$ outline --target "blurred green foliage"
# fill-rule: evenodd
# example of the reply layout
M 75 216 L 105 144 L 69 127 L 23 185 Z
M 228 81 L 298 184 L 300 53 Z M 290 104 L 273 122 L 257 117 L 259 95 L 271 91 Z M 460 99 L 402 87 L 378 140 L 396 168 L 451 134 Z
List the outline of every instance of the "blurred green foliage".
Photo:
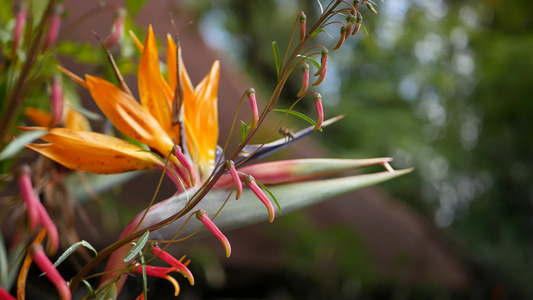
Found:
M 495 285 L 504 284 L 508 295 L 532 295 L 533 257 L 531 253 L 533 226 L 533 157 L 532 86 L 533 58 L 533 22 L 530 16 L 533 6 L 530 1 L 437 1 L 403 0 L 377 2 L 378 15 L 374 16 L 364 7 L 360 8 L 369 37 L 362 31 L 337 51 L 332 52 L 326 80 L 320 87 L 327 117 L 345 113 L 349 117 L 328 129 L 328 134 L 315 136 L 332 152 L 348 157 L 393 156 L 397 168 L 416 167 L 416 174 L 383 185 L 394 195 L 428 217 L 454 241 L 465 260 L 477 273 L 476 295 L 489 295 Z M 320 11 L 316 1 L 228 1 L 213 2 L 205 1 L 189 1 L 189 5 L 195 13 L 207 43 L 227 53 L 256 79 L 258 92 L 268 95 L 276 79 L 276 71 L 270 43 L 276 39 L 282 54 L 298 11 L 305 10 L 310 24 Z M 291 102 L 300 87 L 301 77 L 296 73 L 282 97 Z M 305 101 L 296 108 L 310 116 L 314 115 L 312 101 Z M 337 41 L 322 34 L 322 43 L 330 49 Z M 339 26 L 335 25 L 325 29 L 335 35 Z

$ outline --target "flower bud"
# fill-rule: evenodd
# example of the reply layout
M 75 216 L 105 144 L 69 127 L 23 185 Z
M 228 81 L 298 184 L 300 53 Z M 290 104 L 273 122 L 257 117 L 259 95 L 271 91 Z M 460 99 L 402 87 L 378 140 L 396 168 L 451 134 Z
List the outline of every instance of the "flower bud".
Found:
M 175 289 L 175 291 L 174 296 L 178 296 L 180 291 L 180 287 L 178 283 L 172 276 L 168 275 L 168 273 L 172 272 L 177 270 L 173 267 L 169 267 L 171 268 L 165 267 L 153 266 L 145 265 L 144 268 L 146 275 L 165 279 L 171 282 Z M 138 264 L 131 270 L 136 273 L 143 274 L 143 266 L 139 264 Z M 144 292 L 143 294 L 140 295 L 144 295 Z
M 12 52 L 14 56 L 16 51 L 20 45 L 20 41 L 22 40 L 23 31 L 27 20 L 27 6 L 24 1 L 18 1 L 16 5 L 15 6 L 15 25 L 13 33 L 13 41 Z
M 367 2 L 366 4 L 368 9 L 374 14 L 377 14 L 378 13 L 375 8 L 374 8 L 370 2 Z
M 107 48 L 111 48 L 118 43 L 123 35 L 124 27 L 124 19 L 126 15 L 127 12 L 125 8 L 120 7 L 116 12 L 114 18 L 113 30 L 111 34 L 106 40 L 104 46 Z
M 250 128 L 254 129 L 257 125 L 259 116 L 258 112 L 258 108 L 255 94 L 255 90 L 252 88 L 251 88 L 247 90 L 246 94 L 248 98 L 251 108 L 253 116 L 252 125 L 252 127 Z
M 337 43 L 332 49 L 332 50 L 336 50 L 341 47 L 345 40 L 346 36 L 346 32 L 351 32 L 349 31 L 348 30 L 348 26 L 346 25 L 347 26 L 342 26 L 340 31 L 340 35 L 339 39 Z
M 314 100 L 318 116 L 317 122 L 313 130 L 314 131 L 318 130 L 321 126 L 323 122 L 324 118 L 323 108 L 322 104 L 321 95 L 320 93 L 316 93 L 314 96 Z
M 226 252 L 226 256 L 229 257 L 231 254 L 231 246 L 228 240 L 213 222 L 210 218 L 209 218 L 204 210 L 200 210 L 195 213 L 197 219 L 201 221 L 207 229 L 213 233 L 218 240 L 222 243 L 225 248 Z
M 62 120 L 63 108 L 63 95 L 62 80 L 60 75 L 57 74 L 52 77 L 51 86 L 51 94 L 50 98 L 51 100 L 50 104 L 51 108 L 52 120 L 50 127 L 57 127 Z
M 226 162 L 226 166 L 231 175 L 237 186 L 237 190 L 236 199 L 239 199 L 242 193 L 242 183 L 237 172 L 233 161 L 230 160 Z
M 61 23 L 61 16 L 64 10 L 64 8 L 62 4 L 57 4 L 53 9 L 52 15 L 49 18 L 49 26 L 45 41 L 45 43 L 43 47 L 43 51 L 45 51 L 49 49 L 55 42 L 57 38 L 60 29 Z
M 61 300 L 71 300 L 71 293 L 69 288 L 66 282 L 53 265 L 44 252 L 41 244 L 33 244 L 30 249 L 30 253 L 34 261 L 41 271 L 45 273 L 46 277 L 52 282 L 59 294 Z
M 323 49 L 321 53 L 321 65 L 320 67 L 314 75 L 314 76 L 318 76 L 318 75 L 323 73 L 327 67 L 328 55 L 328 51 L 327 49 Z
M 248 186 L 265 206 L 267 208 L 269 215 L 269 222 L 272 223 L 274 219 L 275 215 L 274 208 L 272 204 L 264 193 L 261 189 L 257 184 L 253 176 L 249 175 L 245 178 L 245 182 Z
M 361 26 L 363 19 L 362 15 L 358 12 L 357 11 L 357 16 L 355 26 L 352 32 L 352 35 L 355 35 L 359 30 Z
M 306 63 L 304 63 L 302 67 L 302 74 L 303 76 L 302 85 L 301 89 L 297 95 L 297 97 L 301 97 L 304 95 L 308 88 L 309 84 L 309 65 Z
M 302 11 L 299 16 L 300 27 L 300 31 L 299 42 L 302 43 L 305 37 L 306 33 L 306 16 L 304 12 Z
M 353 4 L 353 6 L 356 11 L 360 2 L 360 0 L 354 0 L 352 6 Z

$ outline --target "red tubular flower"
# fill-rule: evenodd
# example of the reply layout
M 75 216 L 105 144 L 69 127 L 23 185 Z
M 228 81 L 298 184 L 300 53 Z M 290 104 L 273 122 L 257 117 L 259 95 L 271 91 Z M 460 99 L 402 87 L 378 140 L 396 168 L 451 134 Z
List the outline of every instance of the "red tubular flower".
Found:
M 11 300 L 15 300 L 17 299 L 8 292 L 1 287 L 0 288 L 0 299 Z
M 248 175 L 245 180 L 245 182 L 248 186 L 266 207 L 268 211 L 269 215 L 269 222 L 272 223 L 274 219 L 275 215 L 274 208 L 272 204 L 264 193 L 255 181 L 254 177 L 250 175 Z
M 256 125 L 257 127 L 258 117 L 259 119 L 258 108 L 255 94 L 255 90 L 252 88 L 251 88 L 247 90 L 246 94 L 248 98 L 251 108 L 253 115 L 252 125 L 252 129 L 255 129 Z
M 54 7 L 52 15 L 50 16 L 49 27 L 44 46 L 43 47 L 43 51 L 48 50 L 55 42 L 57 38 L 61 24 L 61 16 L 64 10 L 64 8 L 62 4 L 58 4 Z
M 308 88 L 309 84 L 309 65 L 306 63 L 304 63 L 302 67 L 302 74 L 303 76 L 302 85 L 301 89 L 297 95 L 297 97 L 300 97 L 304 95 Z
M 303 11 L 299 13 L 300 31 L 299 42 L 302 43 L 305 37 L 306 31 L 306 16 L 304 12 Z
M 237 190 L 236 199 L 239 199 L 242 193 L 242 183 L 237 172 L 233 161 L 230 160 L 226 162 L 226 166 L 231 176 L 235 182 L 237 186 Z
M 315 104 L 317 110 L 318 118 L 317 122 L 313 130 L 314 131 L 318 130 L 321 126 L 323 122 L 324 118 L 323 108 L 322 104 L 321 95 L 320 93 L 316 93 L 314 96 L 314 100 Z
M 61 79 L 60 75 L 57 74 L 52 77 L 51 88 L 51 97 L 50 95 L 51 103 L 52 122 L 49 127 L 57 127 L 61 121 L 63 112 L 63 91 Z
M 197 219 L 199 219 L 210 232 L 218 238 L 224 246 L 226 251 L 226 255 L 228 258 L 231 254 L 231 246 L 228 240 L 213 222 L 210 218 L 209 218 L 204 210 L 200 210 L 195 213 Z
M 14 55 L 20 44 L 20 42 L 22 38 L 23 32 L 27 19 L 27 7 L 25 3 L 26 2 L 20 1 L 15 5 L 16 16 L 15 17 L 15 25 L 13 33 L 13 42 L 12 51 L 13 55 Z
M 113 31 L 111 35 L 107 38 L 105 42 L 105 46 L 106 48 L 110 48 L 117 44 L 122 36 L 123 35 L 124 27 L 124 19 L 127 12 L 123 7 L 119 8 L 115 14 L 114 19 Z
M 182 262 L 171 255 L 167 252 L 162 250 L 161 248 L 156 245 L 152 245 L 151 248 L 150 252 L 155 255 L 162 259 L 164 261 L 171 265 L 175 270 L 179 272 L 188 279 L 191 285 L 194 285 L 194 278 L 190 270 Z
M 22 197 L 27 207 L 30 223 L 30 231 L 33 232 L 39 222 L 46 229 L 49 239 L 49 252 L 54 254 L 57 250 L 59 245 L 59 238 L 57 229 L 44 207 L 36 195 L 33 189 L 30 177 L 31 170 L 27 165 L 21 166 L 18 182 Z
M 325 78 L 327 70 L 327 66 L 323 68 L 323 71 L 318 78 L 312 85 L 315 86 L 320 84 Z
M 168 275 L 168 273 L 175 271 L 177 270 L 173 267 L 167 268 L 169 267 L 163 267 L 151 266 L 145 265 L 145 267 L 146 275 L 151 276 L 162 278 L 166 279 L 172 283 L 175 289 L 175 293 L 174 296 L 178 296 L 178 295 L 180 291 L 180 287 L 178 283 L 172 276 Z M 133 268 L 133 272 L 141 274 L 143 273 L 143 269 L 142 265 L 137 265 L 137 266 Z
M 53 283 L 60 296 L 60 299 L 65 300 L 71 300 L 71 294 L 70 290 L 62 276 L 59 273 L 52 263 L 45 254 L 41 244 L 33 244 L 30 250 L 31 255 L 33 259 L 41 271 L 45 272 L 46 277 Z
M 28 165 L 24 165 L 19 168 L 19 172 L 18 183 L 22 198 L 26 205 L 27 209 L 30 229 L 30 233 L 33 233 L 37 227 L 39 223 L 39 211 L 35 203 L 39 201 L 36 196 L 33 189 L 30 176 L 31 171 Z
M 173 149 L 172 153 L 178 160 L 181 165 L 186 169 L 189 174 L 189 177 L 191 182 L 193 186 L 195 185 L 196 175 L 194 169 L 190 164 L 188 160 L 183 153 L 181 147 L 177 145 L 175 145 Z

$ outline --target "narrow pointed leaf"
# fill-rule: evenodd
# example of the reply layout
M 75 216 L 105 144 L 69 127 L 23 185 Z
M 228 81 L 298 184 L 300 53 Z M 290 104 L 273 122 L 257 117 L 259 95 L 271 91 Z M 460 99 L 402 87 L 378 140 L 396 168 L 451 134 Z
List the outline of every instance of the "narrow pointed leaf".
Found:
M 133 247 L 126 255 L 123 260 L 124 262 L 128 262 L 132 260 L 136 255 L 140 253 L 148 240 L 148 239 L 150 232 L 147 230 L 138 240 Z
M 19 152 L 28 144 L 42 136 L 47 132 L 44 130 L 37 130 L 39 131 L 26 132 L 18 135 L 16 139 L 8 144 L 3 150 L 0 154 L 0 160 L 8 159 L 15 156 Z
M 76 243 L 71 246 L 66 250 L 64 252 L 56 261 L 52 266 L 56 267 L 75 251 L 76 251 L 79 246 L 83 246 L 88 249 L 92 251 L 96 256 L 97 252 L 93 246 L 91 244 L 84 240 L 81 241 Z
M 381 165 L 392 160 L 391 158 L 352 159 L 329 159 L 320 158 L 316 159 L 304 159 L 286 160 L 261 163 L 243 167 L 238 169 L 242 173 L 252 175 L 255 179 L 260 180 L 263 184 L 268 185 L 279 184 L 300 181 L 337 174 L 339 173 L 377 165 Z M 217 182 L 215 187 L 228 187 L 233 186 L 234 182 L 230 175 L 225 173 Z
M 251 154 L 254 159 L 264 157 L 270 155 L 287 147 L 291 144 L 304 137 L 309 134 L 313 133 L 314 126 L 310 126 L 295 133 L 292 138 L 288 141 L 284 138 L 280 139 L 270 143 L 262 145 L 246 145 L 241 152 L 241 156 L 245 157 L 249 157 Z M 345 116 L 341 115 L 323 122 L 322 127 L 325 127 L 339 120 Z M 237 165 L 245 159 L 243 158 L 236 161 L 235 164 Z M 250 162 L 250 159 L 246 160 Z
M 280 205 L 275 196 L 265 185 L 256 179 L 256 183 L 264 190 L 268 193 L 275 203 L 278 209 L 279 213 L 281 213 L 281 209 Z
M 245 124 L 242 120 L 241 123 L 241 144 L 243 144 L 246 138 L 247 134 L 247 127 L 246 122 Z
M 270 191 L 275 195 L 284 214 L 318 203 L 339 195 L 395 178 L 410 172 L 412 169 L 393 171 L 322 180 L 278 185 L 269 187 Z M 244 189 L 241 198 L 237 201 L 229 201 L 215 219 L 220 229 L 230 229 L 268 220 L 268 216 L 265 212 L 263 204 L 256 200 L 255 194 L 249 189 Z M 151 209 L 142 223 L 142 227 L 145 228 L 173 215 L 184 207 L 187 198 L 183 195 L 179 195 L 163 202 Z M 230 189 L 212 189 L 195 209 L 203 209 L 209 214 L 215 214 L 225 201 L 231 191 Z M 170 225 L 151 233 L 150 239 L 156 240 L 161 239 L 169 239 L 173 237 L 178 229 L 182 227 L 188 216 L 187 214 Z M 184 228 L 180 236 L 186 236 L 200 228 L 201 224 L 188 223 Z
M 287 113 L 298 117 L 308 122 L 314 126 L 316 125 L 316 122 L 309 117 L 304 114 L 297 111 L 292 110 L 288 109 L 272 109 L 272 111 Z M 318 130 L 322 131 L 322 127 Z
M 280 72 L 280 67 L 281 69 L 280 62 L 280 58 L 278 46 L 276 41 L 273 41 L 272 44 L 272 46 L 274 54 L 276 69 L 277 73 L 277 77 L 279 80 Z
M 320 69 L 320 63 L 311 57 L 303 55 L 297 55 L 297 57 L 302 57 L 306 59 L 312 63 L 317 69 Z

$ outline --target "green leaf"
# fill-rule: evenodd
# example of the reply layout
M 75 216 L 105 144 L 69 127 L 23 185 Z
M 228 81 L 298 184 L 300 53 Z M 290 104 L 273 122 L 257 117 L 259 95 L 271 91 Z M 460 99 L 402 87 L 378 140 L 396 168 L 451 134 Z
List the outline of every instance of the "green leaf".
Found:
M 278 208 L 279 213 L 281 213 L 281 208 L 275 196 L 274 195 L 267 187 L 257 180 L 255 180 L 257 184 L 269 194 L 274 201 Z
M 81 241 L 74 244 L 64 251 L 64 252 L 56 261 L 53 266 L 56 267 L 61 263 L 77 249 L 80 245 L 92 251 L 93 251 L 96 256 L 97 252 L 93 246 L 91 244 L 84 240 Z
M 9 290 L 8 281 L 8 265 L 9 265 L 7 256 L 7 252 L 6 250 L 2 232 L 0 232 L 0 287 L 4 288 L 5 290 Z
M 56 267 L 60 264 L 77 249 L 80 245 L 85 247 L 89 249 L 95 253 L 96 256 L 97 252 L 93 246 L 91 244 L 84 240 L 81 241 L 76 243 L 72 245 L 67 249 L 63 252 L 63 253 L 56 261 L 52 266 Z M 41 273 L 40 276 L 42 276 L 46 273 Z
M 302 57 L 308 60 L 318 69 L 320 69 L 320 63 L 311 57 L 306 56 L 302 55 L 297 55 L 297 57 Z
M 143 289 L 144 299 L 147 300 L 147 284 L 146 267 L 144 257 L 145 256 L 141 255 L 142 274 L 143 285 Z
M 88 295 L 90 296 L 94 296 L 95 295 L 95 291 L 93 287 L 85 280 L 82 280 L 82 282 L 86 287 L 88 291 Z
M 147 230 L 139 239 L 136 243 L 135 241 L 133 248 L 128 252 L 124 258 L 123 262 L 128 262 L 132 260 L 138 253 L 140 253 L 143 248 L 148 240 L 149 234 L 150 232 Z
M 132 17 L 133 19 L 139 13 L 146 4 L 147 2 L 147 0 L 128 0 L 125 2 L 125 6 L 128 11 L 128 12 Z
M 365 26 L 361 24 L 361 26 L 366 34 L 368 37 L 369 35 L 369 33 Z
M 248 129 L 246 123 L 242 121 L 241 122 L 241 144 L 244 144 L 247 134 Z
M 280 62 L 279 50 L 277 44 L 277 43 L 278 42 L 274 41 L 272 42 L 272 46 L 274 54 L 275 61 L 277 73 L 277 78 L 279 81 L 280 71 L 280 67 L 281 69 Z
M 46 131 L 31 131 L 29 132 L 25 132 L 17 136 L 17 138 L 6 146 L 4 150 L 0 154 L 0 161 L 6 159 L 10 158 L 16 155 L 20 151 L 28 144 L 32 142 L 36 139 L 46 134 Z
M 315 124 L 316 126 L 316 122 L 309 117 L 307 116 L 302 113 L 292 110 L 286 109 L 272 109 L 272 111 L 287 113 L 298 117 L 308 122 L 314 126 Z M 322 128 L 319 128 L 320 131 L 322 131 Z
M 269 186 L 270 191 L 275 194 L 284 215 L 303 208 L 361 188 L 380 183 L 408 173 L 413 169 L 390 171 L 376 173 L 350 176 L 330 179 L 316 180 L 275 185 Z M 257 196 L 249 189 L 244 189 L 241 198 L 237 201 L 228 201 L 220 212 L 217 212 L 227 199 L 231 189 L 216 188 L 211 190 L 194 209 L 204 209 L 208 215 L 218 214 L 216 218 L 217 225 L 221 230 L 237 228 L 268 220 L 268 215 L 264 211 L 264 205 L 259 201 L 254 201 Z M 182 194 L 165 201 L 151 209 L 142 223 L 142 227 L 147 228 L 176 213 L 182 209 L 186 203 L 186 197 Z M 177 230 L 182 229 L 180 236 L 187 236 L 203 226 L 201 222 L 191 222 L 184 226 L 184 222 L 188 219 L 188 214 L 175 221 L 170 225 L 156 230 L 153 239 L 170 239 L 174 237 Z M 197 234 L 201 235 L 207 230 Z M 193 188 L 188 192 L 194 192 Z

